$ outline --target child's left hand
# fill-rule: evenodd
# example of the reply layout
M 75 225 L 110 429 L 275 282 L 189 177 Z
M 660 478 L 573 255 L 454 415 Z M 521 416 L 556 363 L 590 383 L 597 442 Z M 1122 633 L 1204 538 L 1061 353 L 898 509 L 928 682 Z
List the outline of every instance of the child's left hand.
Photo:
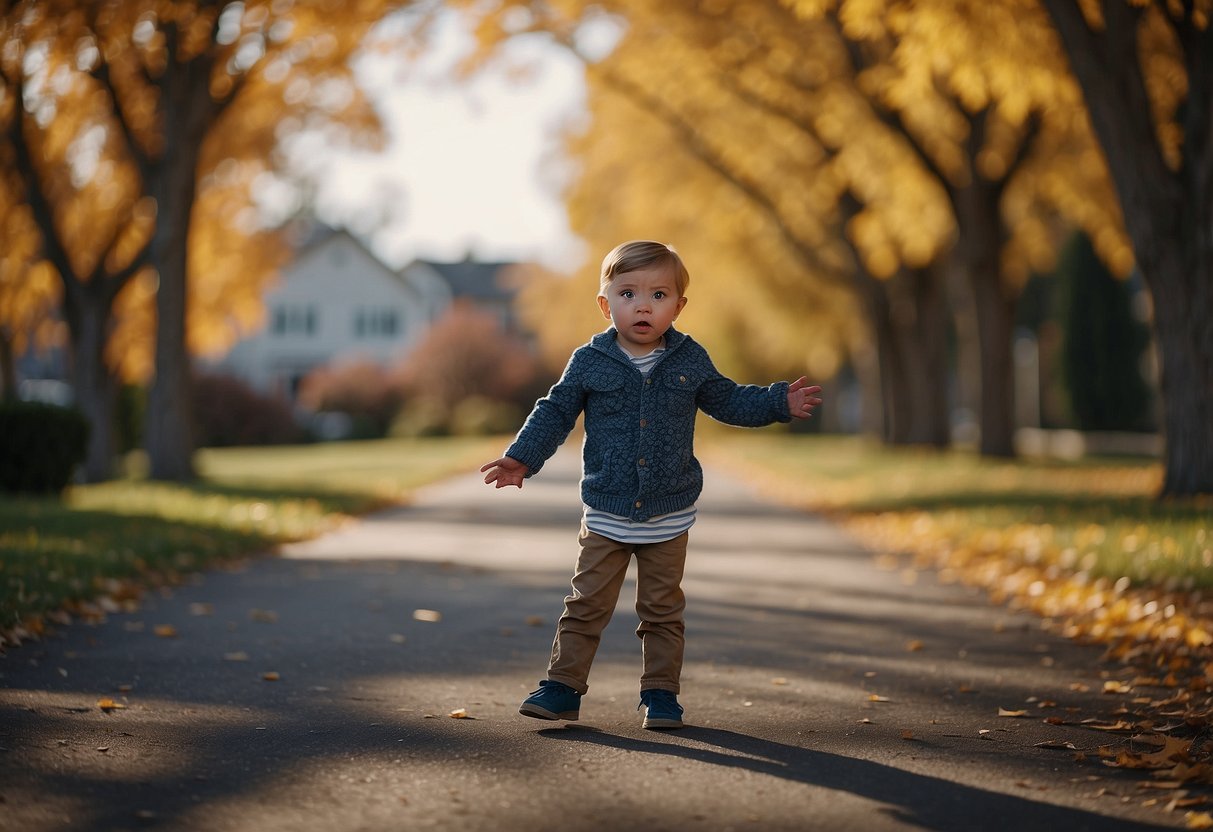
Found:
M 810 417 L 814 408 L 822 403 L 822 399 L 816 395 L 823 390 L 819 385 L 807 386 L 807 378 L 802 376 L 789 385 L 787 398 L 790 415 L 794 418 L 805 419 Z

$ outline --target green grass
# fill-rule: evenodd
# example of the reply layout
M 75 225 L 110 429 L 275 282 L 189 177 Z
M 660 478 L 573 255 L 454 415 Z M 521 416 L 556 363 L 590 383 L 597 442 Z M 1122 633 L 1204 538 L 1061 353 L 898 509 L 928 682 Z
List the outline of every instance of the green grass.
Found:
M 343 520 L 407 498 L 412 489 L 452 473 L 469 470 L 501 449 L 501 440 L 478 438 L 391 440 L 267 448 L 211 449 L 200 451 L 196 460 L 200 479 L 186 486 L 133 478 L 70 488 L 60 500 L 45 498 L 0 498 L 0 631 L 30 618 L 106 592 L 109 580 L 160 580 L 167 576 L 268 550 L 278 543 L 309 538 L 332 528 Z
M 793 435 L 771 431 L 753 432 L 709 432 L 704 451 L 738 466 L 784 501 L 864 522 L 900 523 L 908 536 L 918 530 L 954 545 L 1056 567 L 1067 572 L 1171 588 L 1213 588 L 1213 501 L 1203 499 L 1159 501 L 1155 498 L 1161 479 L 1161 464 L 1149 459 L 1091 458 L 1072 462 L 1052 460 L 987 460 L 974 453 L 889 449 L 855 437 Z

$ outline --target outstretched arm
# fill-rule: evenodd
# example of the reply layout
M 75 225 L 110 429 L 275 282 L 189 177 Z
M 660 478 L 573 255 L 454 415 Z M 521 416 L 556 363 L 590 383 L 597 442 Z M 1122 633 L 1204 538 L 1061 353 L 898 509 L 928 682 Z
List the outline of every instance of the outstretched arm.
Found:
M 529 469 L 526 465 L 510 457 L 504 456 L 479 468 L 482 473 L 487 472 L 485 479 L 486 484 L 495 484 L 495 488 L 500 488 L 512 485 L 521 488 L 525 477 Z
M 802 376 L 789 385 L 787 397 L 789 412 L 793 418 L 806 419 L 810 417 L 814 408 L 822 403 L 822 399 L 817 395 L 823 390 L 819 385 L 807 386 L 807 378 Z

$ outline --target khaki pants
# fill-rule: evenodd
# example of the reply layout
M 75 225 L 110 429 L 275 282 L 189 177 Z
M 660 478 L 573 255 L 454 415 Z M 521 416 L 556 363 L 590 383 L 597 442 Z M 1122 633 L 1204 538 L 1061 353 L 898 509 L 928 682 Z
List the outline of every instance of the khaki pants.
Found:
M 636 610 L 641 622 L 636 631 L 643 643 L 643 671 L 639 689 L 662 689 L 678 693 L 683 656 L 685 596 L 681 588 L 688 537 L 686 532 L 671 540 L 658 543 L 620 543 L 587 530 L 583 525 L 580 535 L 581 550 L 572 584 L 572 592 L 565 600 L 565 609 L 559 621 L 548 672 L 548 679 L 566 684 L 583 694 L 588 690 L 587 679 L 602 633 L 613 614 L 631 557 L 634 553 L 638 562 Z

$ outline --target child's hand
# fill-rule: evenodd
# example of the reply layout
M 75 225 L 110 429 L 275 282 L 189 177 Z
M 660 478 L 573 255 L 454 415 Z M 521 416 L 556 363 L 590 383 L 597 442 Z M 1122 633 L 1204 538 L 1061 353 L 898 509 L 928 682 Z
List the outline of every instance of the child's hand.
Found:
M 821 386 L 810 386 L 806 387 L 807 379 L 802 376 L 789 385 L 787 397 L 789 412 L 793 418 L 804 419 L 811 417 L 813 408 L 821 404 L 823 400 L 816 395 L 822 391 Z
M 496 489 L 511 485 L 521 488 L 525 477 L 529 470 L 528 466 L 510 457 L 506 456 L 482 466 L 480 472 L 488 472 L 485 478 L 485 484 L 495 484 Z

